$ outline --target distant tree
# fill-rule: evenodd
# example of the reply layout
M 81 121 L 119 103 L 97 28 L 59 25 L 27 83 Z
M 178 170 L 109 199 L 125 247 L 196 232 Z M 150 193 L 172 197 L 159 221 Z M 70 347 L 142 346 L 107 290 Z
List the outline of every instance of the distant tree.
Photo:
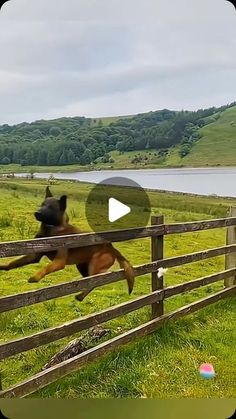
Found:
M 91 151 L 88 149 L 86 149 L 84 153 L 81 157 L 80 160 L 80 164 L 83 165 L 87 165 L 91 163 L 92 161 L 92 156 L 93 158 Z
M 11 163 L 9 158 L 7 157 L 3 157 L 1 161 L 1 162 L 3 165 L 7 165 Z
M 191 140 L 194 141 L 196 141 L 201 138 L 201 135 L 199 131 L 195 131 L 191 136 Z
M 197 122 L 198 126 L 200 127 L 204 127 L 206 123 L 207 122 L 203 119 L 199 119 Z
M 20 151 L 19 148 L 16 148 L 13 153 L 13 155 L 12 159 L 13 163 L 19 164 L 21 159 L 20 155 Z
M 40 149 L 39 152 L 37 162 L 38 165 L 47 165 L 47 150 L 43 149 Z
M 68 154 L 66 150 L 63 150 L 63 151 L 59 159 L 59 165 L 64 165 L 68 164 Z
M 34 165 L 35 163 L 34 154 L 32 149 L 29 149 L 26 154 L 25 156 L 25 160 L 28 166 L 29 165 Z
M 40 139 L 43 137 L 43 136 L 40 130 L 39 129 L 35 129 L 37 130 L 32 131 L 31 135 L 31 139 L 35 140 Z
M 68 164 L 75 164 L 76 162 L 76 156 L 72 150 L 70 149 L 69 149 L 67 158 L 68 160 Z
M 188 155 L 191 149 L 191 145 L 189 144 L 183 144 L 181 148 L 180 149 L 179 153 L 181 157 L 182 158 Z
M 102 163 L 108 163 L 110 161 L 110 157 L 109 154 L 105 154 L 102 158 L 102 160 L 101 158 Z
M 58 162 L 58 158 L 57 153 L 54 153 L 56 152 L 52 150 L 48 152 L 47 157 L 47 162 L 49 166 L 56 165 Z
M 49 131 L 49 134 L 54 137 L 58 137 L 61 133 L 61 129 L 58 127 L 51 127 Z
M 123 143 L 124 142 L 120 141 L 116 144 L 116 150 L 122 152 L 123 150 Z

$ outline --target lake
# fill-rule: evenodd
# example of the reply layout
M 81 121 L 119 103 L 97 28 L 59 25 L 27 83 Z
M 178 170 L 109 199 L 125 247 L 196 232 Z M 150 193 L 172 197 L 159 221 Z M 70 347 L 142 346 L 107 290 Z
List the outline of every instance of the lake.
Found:
M 168 169 L 151 169 L 129 170 L 111 170 L 84 172 L 64 173 L 55 173 L 54 177 L 58 179 L 74 180 L 97 183 L 111 177 L 127 177 L 136 182 L 144 188 L 197 194 L 206 195 L 216 195 L 221 196 L 236 197 L 236 167 L 232 168 L 190 168 Z M 37 173 L 35 177 L 47 178 L 51 173 Z

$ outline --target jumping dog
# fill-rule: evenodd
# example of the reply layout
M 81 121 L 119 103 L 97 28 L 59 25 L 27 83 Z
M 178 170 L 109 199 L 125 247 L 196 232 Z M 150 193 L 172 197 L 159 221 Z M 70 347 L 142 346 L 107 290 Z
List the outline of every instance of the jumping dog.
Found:
M 0 265 L 0 270 L 7 271 L 31 264 L 38 263 L 43 256 L 47 256 L 51 262 L 41 269 L 29 279 L 29 283 L 38 282 L 49 274 L 64 269 L 66 265 L 75 265 L 83 277 L 90 276 L 106 272 L 117 260 L 121 268 L 124 269 L 125 275 L 128 285 L 129 294 L 131 294 L 134 284 L 134 272 L 132 267 L 128 260 L 110 243 L 68 249 L 63 247 L 54 251 L 38 253 L 33 253 L 19 258 L 5 265 Z M 37 221 L 41 222 L 40 229 L 34 238 L 42 238 L 82 233 L 79 229 L 69 223 L 69 218 L 66 212 L 67 202 L 67 196 L 63 195 L 58 199 L 54 198 L 48 186 L 44 201 L 41 206 L 34 214 Z M 80 292 L 76 297 L 77 300 L 81 301 L 93 290 L 91 289 Z

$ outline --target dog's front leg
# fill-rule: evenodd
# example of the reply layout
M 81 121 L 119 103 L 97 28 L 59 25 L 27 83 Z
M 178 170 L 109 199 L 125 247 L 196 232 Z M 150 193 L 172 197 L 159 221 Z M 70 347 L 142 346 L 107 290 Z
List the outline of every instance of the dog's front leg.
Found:
M 52 262 L 47 265 L 30 278 L 28 282 L 31 283 L 38 282 L 47 275 L 54 272 L 64 269 L 66 265 L 67 255 L 67 251 L 63 249 L 63 250 L 58 251 L 57 255 L 55 257 Z
M 0 266 L 0 270 L 7 271 L 21 267 L 31 264 L 38 263 L 42 257 L 42 254 L 28 254 L 30 255 L 26 255 L 12 261 L 7 264 L 1 264 Z

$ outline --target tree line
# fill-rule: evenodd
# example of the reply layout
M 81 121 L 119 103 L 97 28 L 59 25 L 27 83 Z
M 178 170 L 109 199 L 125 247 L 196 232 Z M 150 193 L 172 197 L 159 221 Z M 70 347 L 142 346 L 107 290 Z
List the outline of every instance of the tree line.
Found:
M 116 150 L 122 153 L 128 151 L 155 150 L 162 155 L 166 153 L 169 148 L 179 144 L 181 157 L 187 156 L 192 146 L 200 137 L 199 129 L 206 124 L 212 122 L 218 118 L 222 112 L 228 108 L 236 105 L 236 102 L 231 104 L 217 108 L 201 109 L 196 112 L 163 110 L 136 115 L 132 117 L 120 119 L 106 126 L 102 119 L 94 119 L 82 117 L 64 118 L 48 121 L 42 120 L 31 123 L 23 123 L 11 126 L 7 124 L 0 126 L 0 163 L 5 165 L 13 163 L 23 165 L 41 165 L 39 166 L 76 164 L 85 165 L 94 164 L 102 162 L 113 162 L 109 153 Z

